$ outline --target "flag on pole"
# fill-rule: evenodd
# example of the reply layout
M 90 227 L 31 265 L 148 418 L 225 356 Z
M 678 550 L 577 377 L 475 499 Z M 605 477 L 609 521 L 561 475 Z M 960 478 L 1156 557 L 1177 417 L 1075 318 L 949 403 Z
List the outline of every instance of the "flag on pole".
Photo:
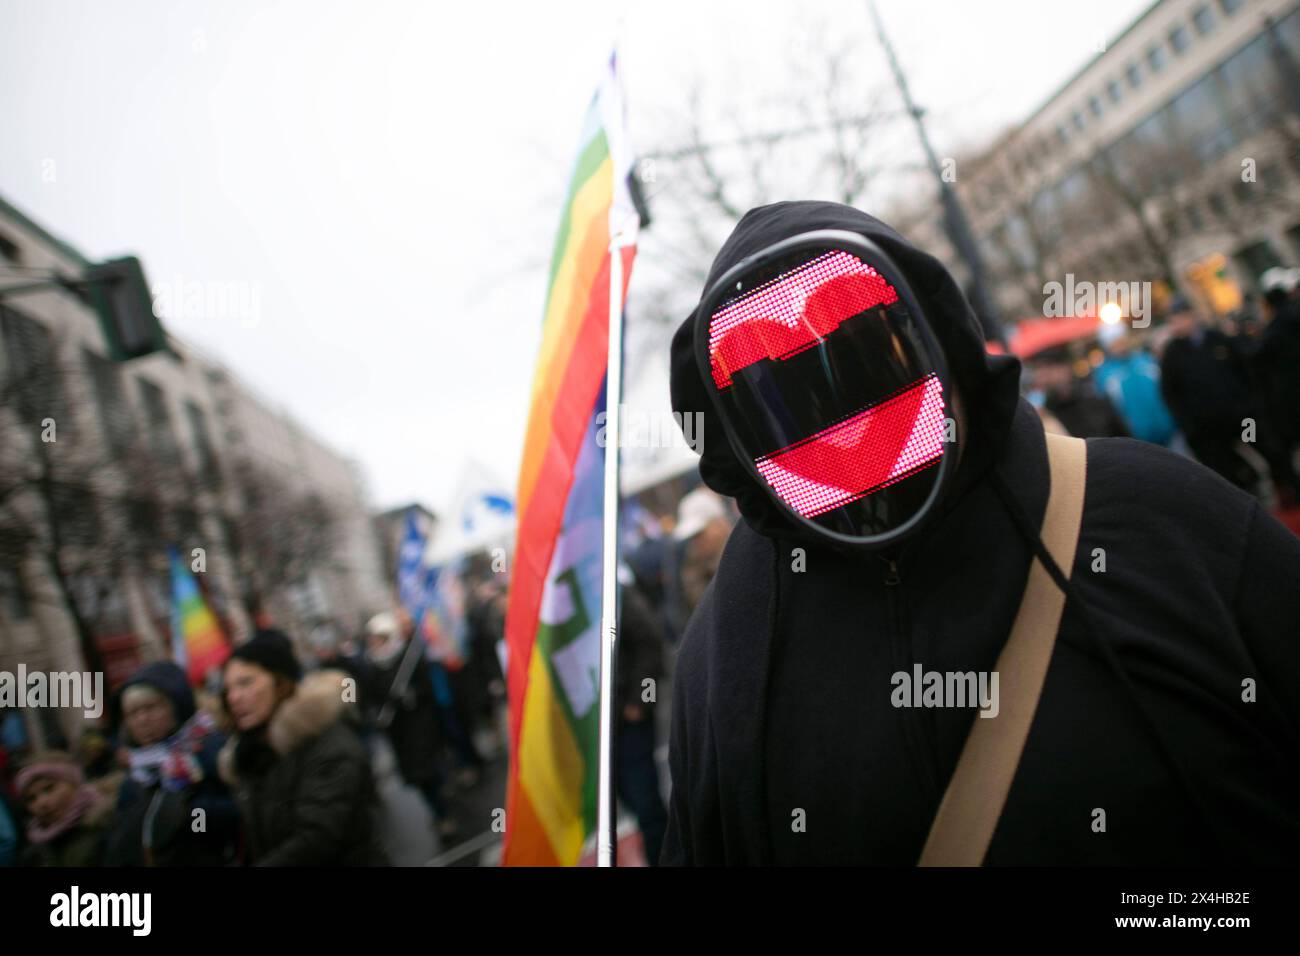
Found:
M 598 415 L 604 411 L 609 329 L 612 241 L 621 259 L 624 297 L 635 251 L 636 213 L 629 187 L 632 161 L 623 130 L 623 110 L 616 58 L 612 55 L 586 117 L 551 263 L 543 326 L 516 498 L 517 533 L 506 626 L 511 745 L 504 865 L 575 865 L 596 821 L 604 448 L 597 442 Z
M 191 685 L 199 686 L 209 671 L 223 664 L 231 650 L 229 642 L 212 610 L 206 602 L 195 578 L 175 548 L 169 548 L 168 553 L 171 572 L 172 594 L 171 625 L 174 661 L 185 670 Z
M 417 509 L 411 508 L 406 514 L 402 539 L 399 545 L 397 575 L 399 601 L 410 617 L 416 631 L 426 643 L 428 656 L 454 671 L 463 667 L 467 655 L 468 625 L 466 620 L 464 587 L 462 579 L 463 559 L 452 557 L 437 565 L 430 566 L 428 539 L 420 523 Z
M 488 469 L 471 460 L 463 468 L 457 492 L 429 548 L 430 564 L 440 565 L 475 552 L 506 546 L 513 539 L 515 530 L 515 505 L 512 493 Z

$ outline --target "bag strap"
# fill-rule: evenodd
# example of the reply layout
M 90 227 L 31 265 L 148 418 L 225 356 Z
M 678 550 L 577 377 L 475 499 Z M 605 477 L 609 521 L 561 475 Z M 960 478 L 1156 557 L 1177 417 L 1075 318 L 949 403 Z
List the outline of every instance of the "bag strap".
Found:
M 1032 561 L 1023 598 L 1009 636 L 997 660 L 1000 704 L 997 717 L 976 717 L 928 835 L 919 866 L 981 866 L 1006 801 L 1037 706 L 1059 628 L 1066 598 L 1036 556 Z M 1040 533 L 1045 548 L 1068 581 L 1071 572 L 1080 531 L 1086 480 L 1086 440 L 1048 433 L 1046 439 L 1050 478 L 1050 491 Z

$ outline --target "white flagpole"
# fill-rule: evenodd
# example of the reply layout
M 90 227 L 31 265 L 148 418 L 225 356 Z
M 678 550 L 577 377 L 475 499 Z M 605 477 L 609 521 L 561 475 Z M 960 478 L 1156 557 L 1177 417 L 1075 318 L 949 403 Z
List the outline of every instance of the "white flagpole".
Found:
M 601 621 L 597 858 L 597 867 L 616 866 L 616 825 L 613 786 L 613 769 L 616 729 L 614 710 L 618 581 L 617 577 L 619 528 L 619 453 L 623 312 L 622 307 L 623 273 L 621 251 L 624 237 L 622 231 L 612 238 L 610 246 L 609 331 L 606 400 L 603 522 L 603 567 Z

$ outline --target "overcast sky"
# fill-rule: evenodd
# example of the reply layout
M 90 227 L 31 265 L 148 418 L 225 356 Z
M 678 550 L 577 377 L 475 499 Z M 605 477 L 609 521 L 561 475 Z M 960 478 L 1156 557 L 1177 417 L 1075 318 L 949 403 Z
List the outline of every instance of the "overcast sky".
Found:
M 743 116 L 758 81 L 780 89 L 779 65 L 803 54 L 808 22 L 861 50 L 861 68 L 882 85 L 888 78 L 864 2 L 589 2 L 452 4 L 403 0 L 257 2 L 150 0 L 0 0 L 0 195 L 93 259 L 137 253 L 156 289 L 229 288 L 248 297 L 224 310 L 188 307 L 179 294 L 165 317 L 170 330 L 226 363 L 259 392 L 362 465 L 375 504 L 449 504 L 465 459 L 476 458 L 513 488 L 522 442 L 549 256 L 581 119 L 607 52 L 618 38 L 633 144 L 671 145 L 662 117 L 674 115 L 692 78 L 708 82 L 710 110 Z M 1149 5 L 1145 0 L 882 0 L 880 8 L 942 153 L 977 142 L 1027 114 Z

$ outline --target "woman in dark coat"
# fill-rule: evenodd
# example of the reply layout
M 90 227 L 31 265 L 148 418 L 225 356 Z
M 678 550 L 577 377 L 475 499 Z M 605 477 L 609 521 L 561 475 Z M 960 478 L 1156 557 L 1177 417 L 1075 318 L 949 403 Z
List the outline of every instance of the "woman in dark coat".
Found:
M 159 661 L 144 666 L 123 685 L 119 698 L 124 723 L 123 742 L 130 750 L 130 770 L 118 793 L 116 819 L 104 861 L 109 866 L 187 866 L 222 865 L 233 861 L 239 835 L 239 814 L 234 799 L 217 772 L 217 757 L 226 739 L 217 729 L 213 715 L 196 711 L 195 699 L 183 670 L 171 661 Z
M 223 749 L 220 759 L 222 773 L 231 785 L 243 813 L 248 861 L 257 866 L 308 866 L 385 865 L 387 861 L 374 825 L 376 797 L 368 756 L 355 731 L 345 721 L 345 707 L 355 706 L 355 690 L 340 671 L 316 671 L 304 679 L 288 638 L 276 631 L 263 631 L 233 651 L 224 668 L 224 700 L 239 732 Z

